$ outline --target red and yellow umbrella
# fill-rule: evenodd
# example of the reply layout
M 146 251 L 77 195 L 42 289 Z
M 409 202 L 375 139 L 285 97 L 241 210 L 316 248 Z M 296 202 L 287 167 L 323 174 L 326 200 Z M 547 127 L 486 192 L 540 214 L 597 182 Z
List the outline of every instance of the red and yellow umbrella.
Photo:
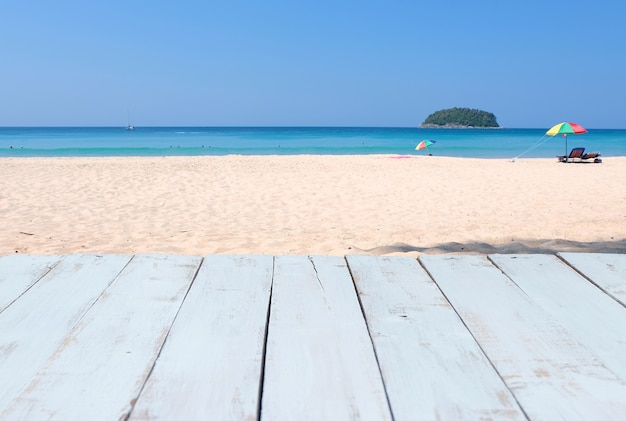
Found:
M 565 139 L 565 156 L 569 155 L 568 154 L 567 147 L 567 134 L 582 134 L 588 132 L 585 128 L 578 124 L 571 122 L 563 122 L 555 125 L 546 132 L 546 135 L 555 136 L 561 134 Z

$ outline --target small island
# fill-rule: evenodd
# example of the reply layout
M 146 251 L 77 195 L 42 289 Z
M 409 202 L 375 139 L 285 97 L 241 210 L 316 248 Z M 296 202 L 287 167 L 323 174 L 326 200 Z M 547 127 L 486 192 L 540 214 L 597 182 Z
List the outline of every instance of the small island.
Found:
M 438 111 L 429 115 L 419 127 L 422 128 L 499 128 L 495 115 L 492 113 L 480 110 L 467 108 L 461 108 L 455 107 Z

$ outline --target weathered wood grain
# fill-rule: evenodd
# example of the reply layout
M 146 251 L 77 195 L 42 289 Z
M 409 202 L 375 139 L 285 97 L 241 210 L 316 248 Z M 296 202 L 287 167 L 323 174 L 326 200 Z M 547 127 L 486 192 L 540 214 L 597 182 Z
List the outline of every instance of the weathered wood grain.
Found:
M 332 257 L 277 256 L 272 287 L 272 256 L 172 256 L 71 255 L 67 256 L 0 256 L 0 419 L 257 419 L 398 419 L 520 418 L 519 408 L 530 419 L 622 419 L 626 411 L 624 365 L 626 255 L 559 253 L 559 257 L 519 255 L 468 256 L 420 256 L 423 268 L 413 258 L 364 256 Z
M 9 419 L 19 416 L 25 419 L 52 418 L 66 420 L 110 420 L 123 419 L 132 407 L 150 371 L 177 312 L 201 261 L 200 257 L 168 256 L 135 256 L 98 300 L 66 336 L 47 360 L 32 378 L 31 382 L 7 408 L 0 418 Z M 57 287 L 56 299 L 58 306 L 63 306 L 65 301 L 73 301 L 68 289 Z M 101 277 L 93 274 L 92 265 L 88 265 L 89 276 L 81 281 L 85 283 L 97 281 Z M 108 283 L 112 277 L 107 276 L 104 282 Z
M 61 260 L 62 256 L 29 255 L 19 254 L 14 254 L 0 257 L 0 313 L 22 294 L 26 291 L 44 275 L 47 273 Z
M 626 254 L 577 253 L 559 253 L 558 255 L 590 279 L 595 284 L 612 297 L 626 307 Z
M 63 345 L 69 332 L 81 319 L 130 260 L 132 256 L 115 256 L 71 255 L 65 257 L 49 272 L 0 315 L 0 414 L 13 403 L 14 399 L 30 382 L 39 369 L 58 348 Z M 28 265 L 28 259 L 20 262 Z M 35 261 L 35 267 L 41 266 Z
M 538 304 L 568 330 L 570 335 L 593 352 L 606 365 L 626 383 L 626 308 L 614 300 L 597 287 L 573 270 L 554 255 L 494 255 L 489 258 L 508 275 L 532 301 Z
M 419 258 L 468 327 L 511 390 L 530 419 L 622 419 L 626 411 L 626 384 L 599 362 L 596 356 L 578 342 L 558 323 L 484 256 L 462 256 L 426 255 Z
M 398 257 L 346 256 L 358 292 L 382 372 L 395 420 L 434 419 L 452 420 L 501 419 L 526 419 L 514 398 L 461 320 L 438 288 L 415 259 Z
M 317 420 L 338 419 L 387 420 L 391 419 L 383 385 L 373 349 L 345 260 L 338 257 L 277 256 L 275 260 L 275 270 L 272 297 L 261 414 L 263 420 Z
M 177 317 L 148 381 L 129 419 L 136 420 L 151 419 L 210 420 L 253 420 L 257 418 L 259 405 L 264 345 L 273 270 L 273 256 L 239 256 L 211 255 L 206 257 Z

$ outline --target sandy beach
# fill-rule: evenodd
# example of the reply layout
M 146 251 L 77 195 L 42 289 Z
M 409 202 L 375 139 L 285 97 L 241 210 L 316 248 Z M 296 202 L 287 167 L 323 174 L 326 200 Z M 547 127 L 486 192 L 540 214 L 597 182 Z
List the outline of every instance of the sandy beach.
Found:
M 216 253 L 253 254 L 317 254 L 326 255 L 369 254 L 418 255 L 423 253 L 600 251 L 626 253 L 626 157 L 607 157 L 602 164 L 562 164 L 553 159 L 522 159 L 517 161 L 419 156 L 302 156 L 264 156 L 97 158 L 0 158 L 0 254 L 151 253 L 202 255 Z

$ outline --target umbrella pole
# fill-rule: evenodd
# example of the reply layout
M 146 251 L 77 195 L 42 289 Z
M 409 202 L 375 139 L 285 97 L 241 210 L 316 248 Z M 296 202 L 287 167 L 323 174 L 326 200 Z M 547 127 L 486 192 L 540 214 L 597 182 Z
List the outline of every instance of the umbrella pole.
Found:
M 565 161 L 567 164 L 568 160 L 567 145 L 567 134 L 564 134 L 565 140 Z

